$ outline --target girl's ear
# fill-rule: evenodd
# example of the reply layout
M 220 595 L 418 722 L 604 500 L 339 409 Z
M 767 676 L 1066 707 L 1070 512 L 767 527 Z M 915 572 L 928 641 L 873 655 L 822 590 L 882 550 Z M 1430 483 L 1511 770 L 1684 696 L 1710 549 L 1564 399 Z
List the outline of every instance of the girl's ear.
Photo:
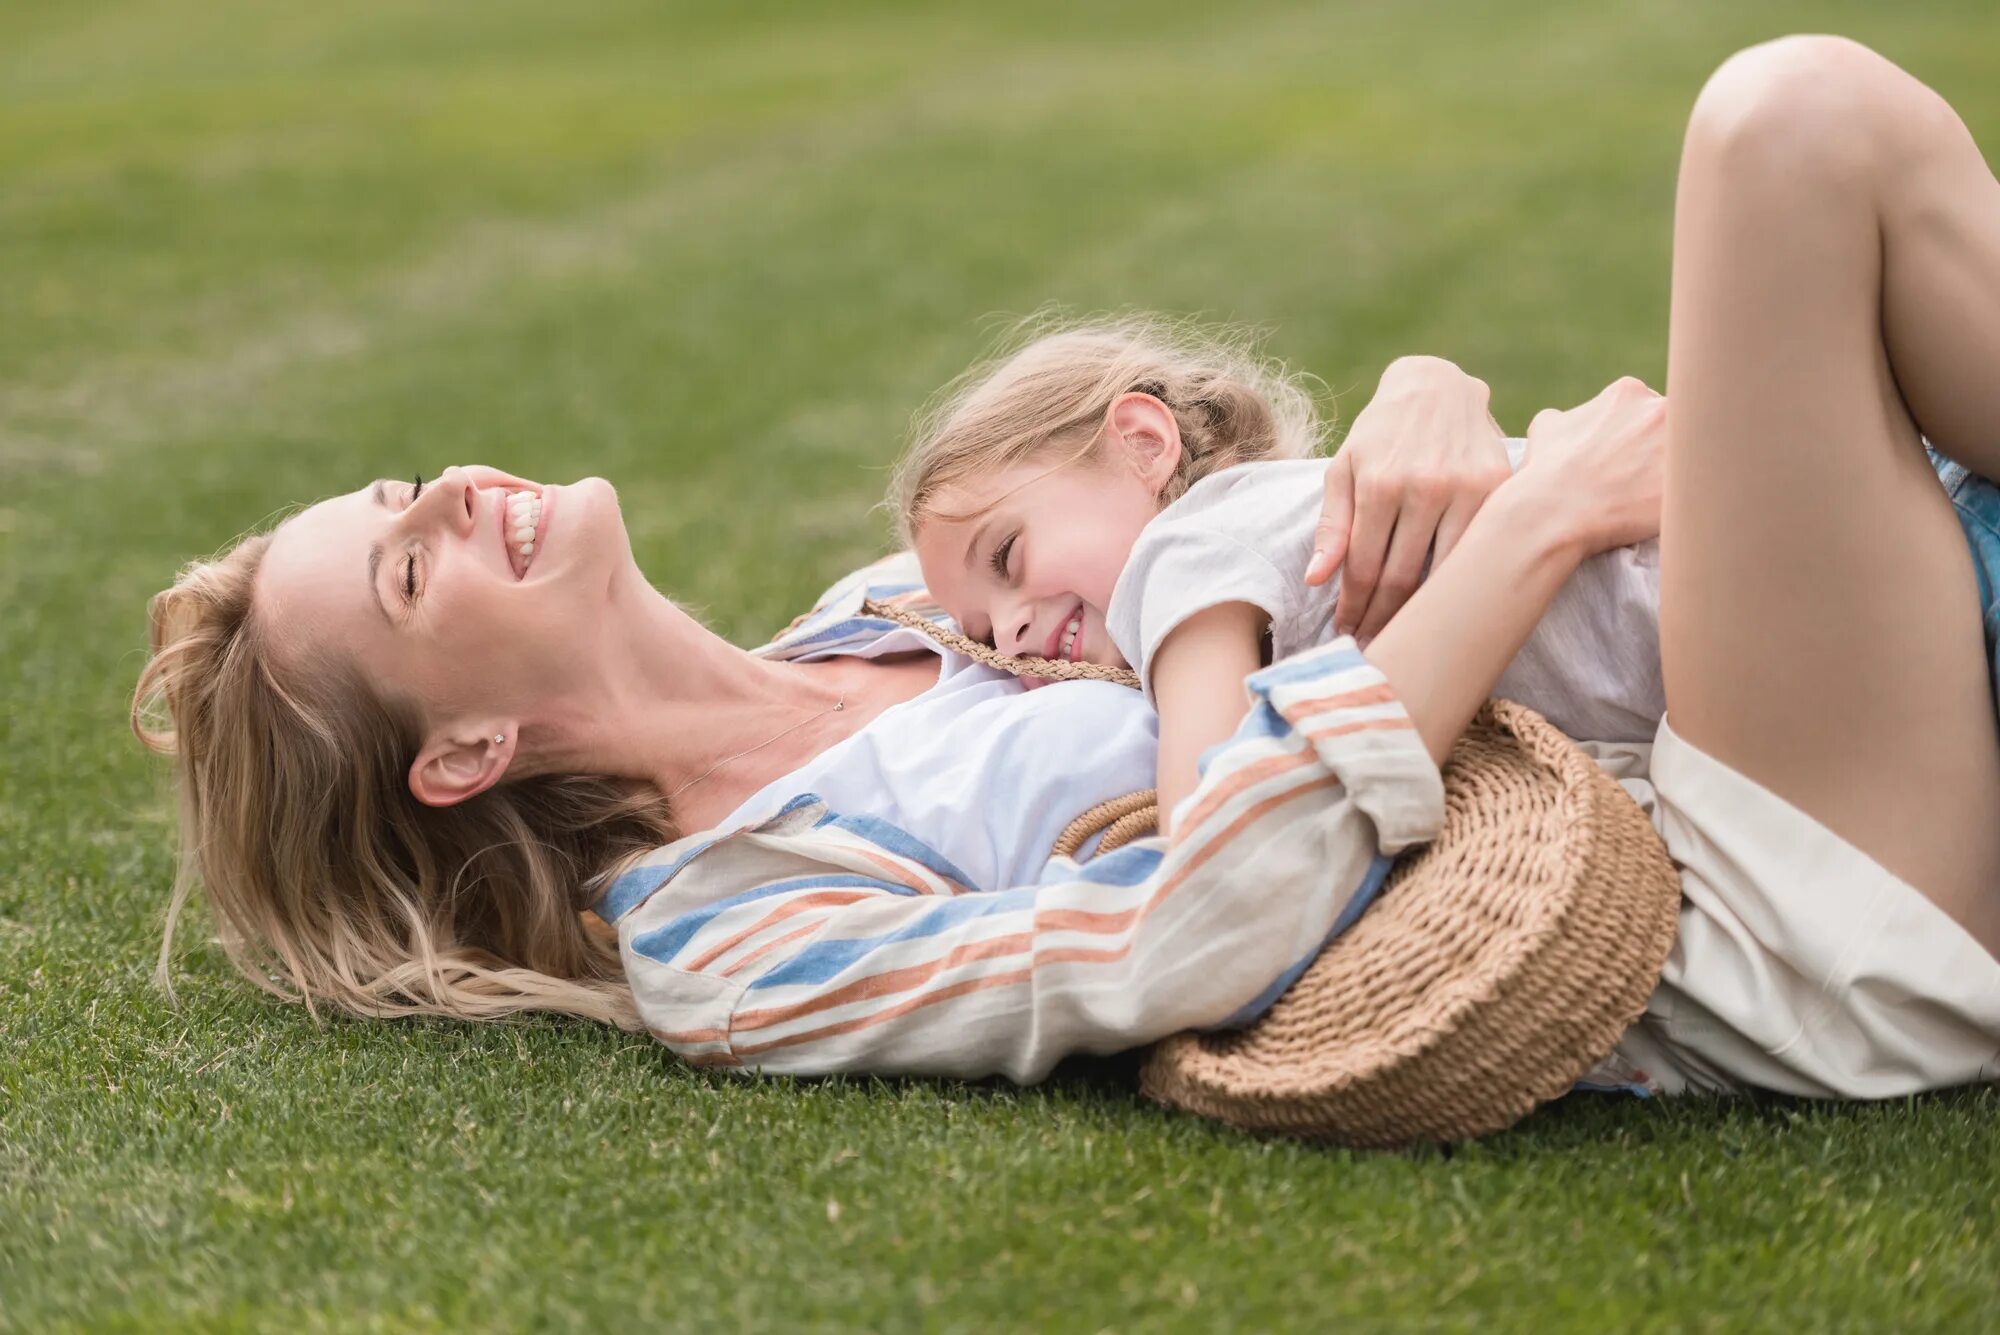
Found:
M 1107 411 L 1105 431 L 1112 448 L 1153 492 L 1158 493 L 1175 474 L 1182 457 L 1182 443 L 1176 419 L 1163 402 L 1150 394 L 1134 391 L 1119 395 Z
M 450 807 L 484 791 L 503 778 L 514 753 L 514 729 L 508 722 L 494 721 L 478 731 L 460 730 L 430 737 L 411 766 L 408 779 L 410 790 L 419 801 L 434 807 Z

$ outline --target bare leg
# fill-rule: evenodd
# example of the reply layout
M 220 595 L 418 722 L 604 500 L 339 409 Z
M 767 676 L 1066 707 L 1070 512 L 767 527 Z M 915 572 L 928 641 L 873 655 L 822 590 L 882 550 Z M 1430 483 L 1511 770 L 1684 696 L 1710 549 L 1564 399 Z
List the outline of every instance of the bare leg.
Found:
M 2000 474 L 2000 189 L 1950 107 L 1895 66 L 1849 41 L 1792 37 L 1739 54 L 1717 71 L 1697 103 L 1686 138 L 1676 210 L 1668 404 L 1669 449 L 1662 547 L 1662 648 L 1670 716 L 1681 735 L 1815 817 L 1919 889 L 2000 956 L 2000 755 L 1970 554 L 1952 510 L 1920 448 L 1918 420 L 1945 451 L 1988 477 Z

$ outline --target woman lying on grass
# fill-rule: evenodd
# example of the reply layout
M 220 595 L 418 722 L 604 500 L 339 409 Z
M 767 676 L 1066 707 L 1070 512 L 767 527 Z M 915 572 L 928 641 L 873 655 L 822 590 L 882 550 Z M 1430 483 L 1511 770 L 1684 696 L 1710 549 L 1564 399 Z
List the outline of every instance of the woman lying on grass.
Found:
M 775 643 L 750 653 L 721 642 L 643 580 L 605 482 L 546 488 L 485 468 L 452 469 L 429 485 L 386 483 L 318 504 L 187 573 L 154 603 L 154 650 L 134 706 L 142 737 L 177 756 L 187 863 L 173 910 L 199 880 L 233 958 L 260 986 L 368 1015 L 566 1012 L 649 1029 L 690 1061 L 745 1070 L 1045 1074 L 1059 1058 L 1254 1018 L 1383 876 L 1388 855 L 1432 836 L 1443 819 L 1438 764 L 1583 559 L 1660 534 L 1661 643 L 1668 716 L 1652 745 L 1592 745 L 1647 806 L 1684 878 L 1680 938 L 1651 1004 L 1608 1063 L 1621 1078 L 1660 1089 L 1752 1087 L 1867 1098 L 1994 1077 L 2000 1068 L 2000 752 L 1989 641 L 2000 493 L 1956 466 L 1934 472 L 1921 437 L 1981 475 L 2000 469 L 2000 189 L 1950 108 L 1900 70 L 1844 40 L 1807 37 L 1755 48 L 1726 63 L 1697 101 L 1680 172 L 1667 421 L 1659 399 L 1624 381 L 1575 412 L 1538 417 L 1524 465 L 1512 475 L 1480 385 L 1433 361 L 1394 367 L 1329 477 L 1347 623 L 1373 635 L 1364 656 L 1347 635 L 1255 674 L 1246 725 L 1213 758 L 1172 834 L 1077 864 L 1047 855 L 1055 834 L 1090 805 L 1152 784 L 1155 722 L 1140 694 L 1097 681 L 1035 691 L 862 609 L 865 598 L 929 606 L 903 560 L 853 575 Z M 1434 534 L 1450 552 L 1392 620 Z M 163 697 L 174 728 L 145 723 Z M 1450 477 L 1451 498 L 1411 480 Z

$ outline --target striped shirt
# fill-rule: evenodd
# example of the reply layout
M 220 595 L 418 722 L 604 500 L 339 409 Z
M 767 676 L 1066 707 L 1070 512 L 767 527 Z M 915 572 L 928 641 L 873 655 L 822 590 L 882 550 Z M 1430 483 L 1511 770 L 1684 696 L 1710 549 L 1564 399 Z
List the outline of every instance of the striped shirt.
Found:
M 1090 680 L 1065 683 L 1058 689 L 1028 691 L 1018 678 L 939 646 L 937 650 L 938 680 L 920 695 L 892 704 L 861 728 L 765 786 L 717 823 L 717 828 L 734 828 L 771 818 L 802 791 L 811 791 L 844 816 L 885 821 L 925 841 L 951 879 L 974 890 L 996 890 L 1039 881 L 1054 844 L 1080 811 L 1154 786 L 1158 752 L 1157 715 L 1138 692 L 1120 684 Z
M 1444 817 L 1440 772 L 1382 677 L 1345 637 L 1262 670 L 1248 680 L 1249 712 L 1233 739 L 1210 754 L 1199 786 L 1175 832 L 1081 861 L 1052 857 L 1032 884 L 986 889 L 965 885 L 917 833 L 834 809 L 819 795 L 802 790 L 759 824 L 689 835 L 628 864 L 605 890 L 596 911 L 617 927 L 628 977 L 647 1027 L 687 1062 L 745 1072 L 923 1074 L 1039 1081 L 1067 1054 L 1123 1051 L 1181 1030 L 1238 1027 L 1260 1016 L 1380 888 L 1396 852 L 1436 836 Z M 859 612 L 870 597 L 936 615 L 905 553 L 850 575 L 760 654 L 785 659 L 900 653 L 929 645 L 918 633 Z

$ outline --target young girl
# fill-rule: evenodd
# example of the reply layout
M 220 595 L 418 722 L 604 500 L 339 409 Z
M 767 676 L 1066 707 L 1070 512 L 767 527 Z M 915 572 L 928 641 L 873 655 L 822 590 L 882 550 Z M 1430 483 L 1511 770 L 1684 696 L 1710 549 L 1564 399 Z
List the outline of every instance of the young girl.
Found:
M 1007 653 L 1133 667 L 1160 716 L 1159 808 L 1164 818 L 1196 785 L 1200 755 L 1232 732 L 1243 711 L 1241 681 L 1258 666 L 1331 639 L 1340 582 L 1306 585 L 1327 467 L 1312 398 L 1294 380 L 1224 336 L 1143 316 L 1044 333 L 1003 359 L 976 367 L 945 393 L 897 467 L 891 488 L 906 540 L 918 553 L 930 593 L 967 633 Z M 1573 737 L 1605 741 L 1651 741 L 1665 709 L 1658 638 L 1657 541 L 1604 553 L 1582 563 L 1494 689 L 1496 695 L 1528 704 Z M 1509 458 L 1519 468 L 1527 442 L 1511 440 Z

